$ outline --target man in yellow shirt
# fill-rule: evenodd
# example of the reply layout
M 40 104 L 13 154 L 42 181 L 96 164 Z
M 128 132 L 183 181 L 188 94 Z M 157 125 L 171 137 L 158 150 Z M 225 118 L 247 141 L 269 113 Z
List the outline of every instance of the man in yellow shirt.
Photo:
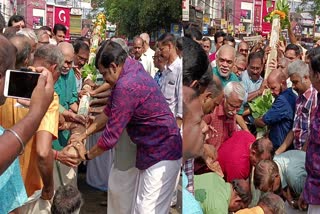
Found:
M 57 138 L 58 134 L 59 110 L 59 99 L 57 94 L 54 94 L 54 98 L 41 122 L 41 123 L 35 135 L 30 140 L 25 149 L 24 154 L 20 156 L 20 165 L 21 171 L 28 197 L 32 196 L 36 191 L 42 189 L 41 198 L 44 200 L 50 200 L 53 196 L 54 192 L 53 173 L 53 167 L 54 153 L 52 149 L 52 141 Z M 50 45 L 46 45 L 36 50 L 34 57 L 34 62 L 33 66 L 37 67 L 41 66 L 47 68 L 52 74 L 54 83 L 56 82 L 60 75 L 60 70 L 64 59 L 62 53 L 56 46 Z M 6 103 L 1 108 L 1 119 L 4 127 L 10 127 L 22 119 L 28 113 L 29 109 L 23 106 L 13 99 L 7 99 Z
M 285 214 L 285 206 L 284 202 L 281 197 L 273 193 L 269 192 L 268 192 L 261 198 L 257 206 L 255 207 L 239 210 L 236 214 L 281 214 Z

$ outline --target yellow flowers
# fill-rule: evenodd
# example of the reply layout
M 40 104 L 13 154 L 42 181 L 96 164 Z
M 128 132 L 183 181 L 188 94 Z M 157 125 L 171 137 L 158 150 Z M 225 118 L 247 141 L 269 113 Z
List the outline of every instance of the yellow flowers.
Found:
M 95 27 L 96 26 L 101 26 L 102 28 L 105 27 L 106 23 L 106 17 L 103 13 L 99 13 L 96 19 Z
M 278 10 L 274 10 L 273 13 L 272 11 L 270 15 L 272 16 L 277 15 L 279 15 L 280 19 L 285 19 L 286 17 L 286 13 L 282 11 Z

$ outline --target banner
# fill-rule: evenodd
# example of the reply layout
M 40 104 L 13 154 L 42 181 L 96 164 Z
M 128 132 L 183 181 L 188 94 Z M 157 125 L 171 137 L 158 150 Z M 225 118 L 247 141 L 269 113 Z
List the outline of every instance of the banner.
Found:
M 263 0 L 262 17 L 262 35 L 265 35 L 271 32 L 271 23 L 266 22 L 264 21 L 264 17 L 270 12 L 274 10 L 275 1 L 272 1 L 272 6 L 268 8 L 267 5 L 267 0 Z
M 243 37 L 243 39 L 244 41 L 249 42 L 257 42 L 262 40 L 262 36 L 260 35 L 257 36 L 245 37 Z
M 81 15 L 71 15 L 70 18 L 70 33 L 73 34 L 81 34 L 82 26 L 82 22 Z
M 47 22 L 46 20 L 47 24 L 46 25 L 53 29 L 54 23 L 54 7 L 50 5 L 47 5 L 47 9 L 46 14 L 47 20 L 46 18 Z
M 70 8 L 59 7 L 55 7 L 55 24 L 61 24 L 66 26 L 67 30 L 66 38 L 69 38 L 70 32 Z
M 189 0 L 182 0 L 182 21 L 189 21 Z

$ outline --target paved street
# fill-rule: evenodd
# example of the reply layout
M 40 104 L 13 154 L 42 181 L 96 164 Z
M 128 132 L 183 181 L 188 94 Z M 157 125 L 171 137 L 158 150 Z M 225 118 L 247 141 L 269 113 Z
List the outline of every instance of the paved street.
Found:
M 85 203 L 81 210 L 80 214 L 106 214 L 107 212 L 107 206 L 101 206 L 100 203 L 107 199 L 107 194 L 104 192 L 93 188 L 86 184 L 85 179 L 85 174 L 83 173 L 79 173 L 78 185 L 84 199 Z M 170 214 L 181 214 L 182 212 L 181 184 L 181 179 L 178 186 L 179 195 L 178 193 L 178 201 L 176 206 L 170 210 Z M 305 214 L 308 212 L 300 212 L 302 211 L 292 209 L 287 203 L 286 205 L 286 214 Z
M 85 179 L 85 174 L 83 173 L 79 173 L 78 181 L 78 185 L 79 189 L 81 192 L 84 199 L 84 205 L 81 210 L 80 214 L 106 214 L 107 212 L 107 206 L 101 206 L 100 203 L 106 200 L 107 200 L 107 195 L 105 192 L 97 190 L 98 189 L 93 188 L 86 184 Z M 179 190 L 178 201 L 176 207 L 171 209 L 170 212 L 172 214 L 180 214 L 181 212 L 181 183 L 179 183 L 178 190 Z

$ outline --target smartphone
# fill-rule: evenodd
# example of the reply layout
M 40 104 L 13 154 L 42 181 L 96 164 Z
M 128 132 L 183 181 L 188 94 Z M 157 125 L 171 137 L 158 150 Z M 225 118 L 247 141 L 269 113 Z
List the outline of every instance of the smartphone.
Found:
M 6 73 L 4 92 L 4 96 L 19 99 L 31 99 L 31 96 L 33 91 L 37 84 L 40 73 L 36 73 L 29 70 L 28 71 L 24 70 L 7 70 Z

